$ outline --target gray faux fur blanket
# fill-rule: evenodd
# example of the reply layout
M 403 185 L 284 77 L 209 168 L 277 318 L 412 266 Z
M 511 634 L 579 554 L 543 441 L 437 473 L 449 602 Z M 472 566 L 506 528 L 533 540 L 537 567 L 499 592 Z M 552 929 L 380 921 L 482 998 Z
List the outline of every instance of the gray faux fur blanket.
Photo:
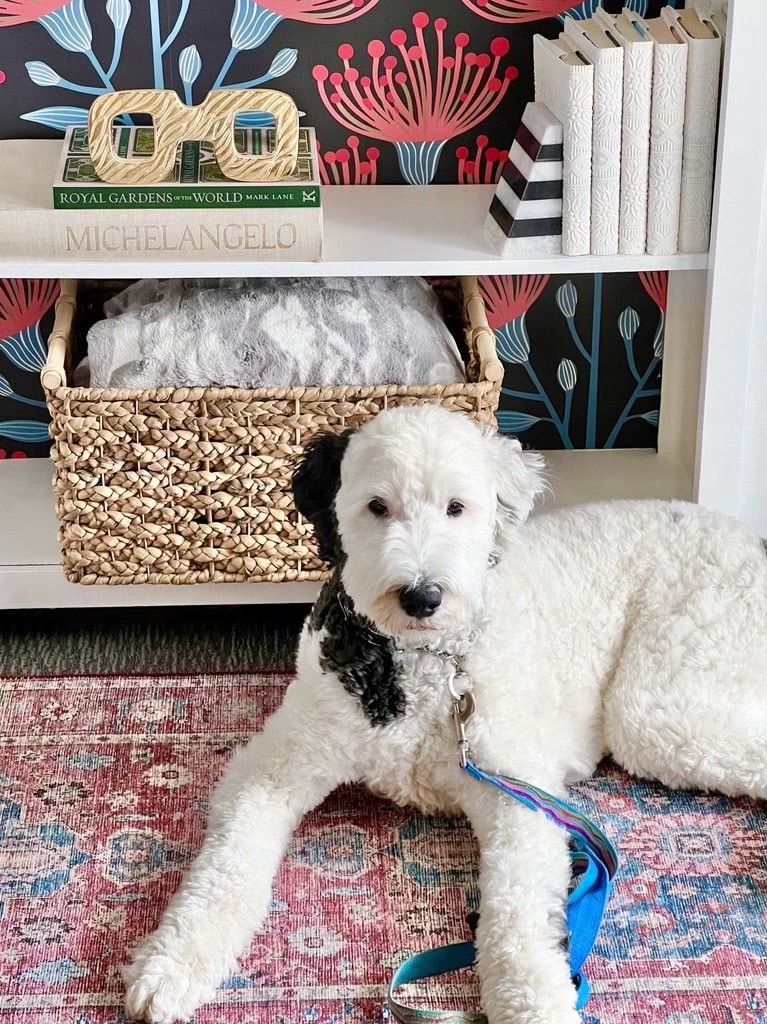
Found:
M 405 383 L 451 383 L 465 380 L 464 368 L 455 342 L 441 317 L 438 297 L 423 278 L 297 278 L 201 280 L 144 280 L 134 283 L 104 305 L 106 319 L 95 324 L 87 334 L 91 386 L 142 388 L 161 386 L 234 386 L 238 387 Z

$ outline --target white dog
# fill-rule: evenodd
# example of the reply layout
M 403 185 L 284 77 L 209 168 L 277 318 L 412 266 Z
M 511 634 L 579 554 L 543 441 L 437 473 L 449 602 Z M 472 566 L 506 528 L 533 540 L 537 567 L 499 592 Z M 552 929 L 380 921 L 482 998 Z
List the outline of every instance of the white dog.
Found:
M 473 759 L 485 771 L 504 772 L 563 796 L 569 783 L 590 774 L 607 751 L 630 772 L 668 784 L 767 798 L 767 558 L 761 542 L 738 524 L 689 504 L 657 501 L 606 502 L 527 517 L 543 487 L 540 456 L 435 405 L 388 410 L 355 432 L 320 437 L 311 445 L 295 478 L 296 506 L 314 525 L 323 555 L 335 567 L 302 631 L 297 670 L 281 708 L 233 759 L 214 795 L 205 844 L 154 933 L 144 940 L 125 972 L 128 1013 L 158 1023 L 188 1018 L 235 966 L 268 911 L 273 877 L 297 822 L 339 784 L 362 780 L 379 793 L 430 812 L 466 812 L 481 844 L 481 910 L 477 935 L 482 1004 L 491 1024 L 575 1024 L 579 1019 L 563 940 L 570 865 L 567 834 L 542 817 L 467 775 L 459 766 L 448 685 L 457 665 L 472 680 L 477 711 L 466 726 Z

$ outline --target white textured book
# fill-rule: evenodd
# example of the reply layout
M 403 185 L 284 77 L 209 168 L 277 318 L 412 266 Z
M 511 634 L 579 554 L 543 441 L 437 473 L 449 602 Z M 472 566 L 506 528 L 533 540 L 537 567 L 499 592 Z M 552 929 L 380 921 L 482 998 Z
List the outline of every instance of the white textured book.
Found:
M 653 39 L 653 82 L 648 191 L 648 207 L 646 252 L 656 255 L 665 255 L 677 252 L 681 185 L 687 66 L 687 44 L 673 33 L 663 18 L 646 19 L 634 14 L 635 23 Z
M 562 252 L 567 255 L 584 255 L 590 253 L 591 237 L 590 223 L 593 96 L 593 67 L 581 58 L 562 40 L 550 40 L 540 35 L 534 35 L 534 61 L 535 100 L 544 104 L 563 125 L 563 156 Z
M 53 208 L 52 187 L 62 143 L 55 140 L 14 140 L 0 142 L 0 161 L 4 170 L 0 184 L 0 257 L 49 260 L 59 258 L 109 261 L 120 258 L 170 259 L 177 261 L 205 259 L 240 261 L 317 261 L 322 255 L 322 208 L 258 209 L 159 209 L 59 210 Z
M 710 20 L 692 9 L 679 11 L 664 7 L 660 14 L 673 30 L 678 31 L 687 44 L 687 76 L 680 202 L 678 248 L 680 252 L 701 252 L 708 249 L 709 242 L 716 142 L 716 133 L 720 86 L 721 40 L 719 32 Z
M 593 18 L 577 19 L 569 17 L 564 21 L 564 37 L 578 55 L 593 66 L 592 175 L 591 200 L 591 253 L 597 255 L 613 255 L 618 254 L 620 193 L 622 97 L 624 50 L 607 35 Z
M 650 117 L 652 93 L 653 45 L 651 38 L 639 31 L 633 19 L 633 12 L 625 8 L 620 15 L 611 15 L 599 7 L 594 13 L 594 18 L 609 37 L 622 47 L 624 56 L 623 76 L 621 139 L 620 202 L 618 252 L 622 254 L 633 255 L 645 253 L 646 241 L 650 138 Z

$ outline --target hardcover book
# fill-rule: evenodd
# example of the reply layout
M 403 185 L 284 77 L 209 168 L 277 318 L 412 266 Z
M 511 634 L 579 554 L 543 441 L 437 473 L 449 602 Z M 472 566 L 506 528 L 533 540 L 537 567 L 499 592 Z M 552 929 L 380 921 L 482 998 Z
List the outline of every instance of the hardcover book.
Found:
M 105 183 L 99 178 L 90 162 L 86 127 L 75 127 L 67 130 L 53 187 L 53 204 L 55 209 L 156 209 L 293 208 L 318 207 L 322 204 L 314 128 L 300 128 L 297 164 L 291 176 L 278 182 L 244 183 L 225 178 L 216 162 L 213 150 L 205 142 L 186 141 L 179 146 L 173 171 L 167 180 L 153 185 L 130 185 Z M 154 128 L 122 126 L 115 130 L 115 151 L 122 157 L 150 156 L 154 149 Z M 273 149 L 274 128 L 235 129 L 235 142 L 240 152 L 258 155 Z
M 707 250 L 709 241 L 720 80 L 721 48 L 720 33 L 710 20 L 692 9 L 681 11 L 664 8 L 660 14 L 673 30 L 677 31 L 687 44 L 687 78 L 680 203 L 678 249 L 682 252 L 701 252 Z
M 652 86 L 653 44 L 650 37 L 641 33 L 633 19 L 633 12 L 625 8 L 620 15 L 612 15 L 599 7 L 594 13 L 594 18 L 609 37 L 613 38 L 624 50 L 621 141 L 620 202 L 618 251 L 622 254 L 635 255 L 645 253 L 646 239 Z
M 656 255 L 672 254 L 678 250 L 678 241 L 687 69 L 687 44 L 678 34 L 673 32 L 663 18 L 646 19 L 634 14 L 636 24 L 652 38 L 654 45 L 648 197 L 647 252 Z
M 0 190 L 0 257 L 48 262 L 58 259 L 96 261 L 132 260 L 183 261 L 315 261 L 322 257 L 323 237 L 322 207 L 167 208 L 123 207 L 53 209 L 51 188 L 60 154 L 60 142 L 47 140 L 0 140 L 0 161 L 4 167 Z
M 593 67 L 576 54 L 564 40 L 550 40 L 537 34 L 533 37 L 534 58 L 535 100 L 544 104 L 563 126 L 562 252 L 567 255 L 583 255 L 590 253 L 591 237 L 591 188 L 593 89 Z
M 620 195 L 622 98 L 624 53 L 623 48 L 607 35 L 593 18 L 576 20 L 570 17 L 565 20 L 564 37 L 571 47 L 593 67 L 592 183 L 591 196 L 591 253 L 598 255 L 614 255 L 618 253 Z

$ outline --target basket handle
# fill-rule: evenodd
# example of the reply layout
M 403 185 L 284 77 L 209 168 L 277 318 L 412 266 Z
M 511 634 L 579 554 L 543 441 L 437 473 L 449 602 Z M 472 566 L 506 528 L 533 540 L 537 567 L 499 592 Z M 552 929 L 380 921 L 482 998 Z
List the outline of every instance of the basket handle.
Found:
M 494 383 L 500 383 L 504 376 L 504 366 L 497 356 L 495 335 L 488 323 L 485 305 L 480 293 L 476 276 L 461 277 L 461 283 L 463 290 L 464 306 L 470 327 L 466 332 L 468 340 L 475 348 L 479 362 L 479 379 Z
M 59 296 L 55 304 L 55 313 L 53 329 L 48 341 L 48 351 L 47 360 L 40 373 L 41 382 L 44 389 L 49 392 L 66 385 L 65 361 L 76 305 L 77 279 L 63 279 L 61 283 Z

